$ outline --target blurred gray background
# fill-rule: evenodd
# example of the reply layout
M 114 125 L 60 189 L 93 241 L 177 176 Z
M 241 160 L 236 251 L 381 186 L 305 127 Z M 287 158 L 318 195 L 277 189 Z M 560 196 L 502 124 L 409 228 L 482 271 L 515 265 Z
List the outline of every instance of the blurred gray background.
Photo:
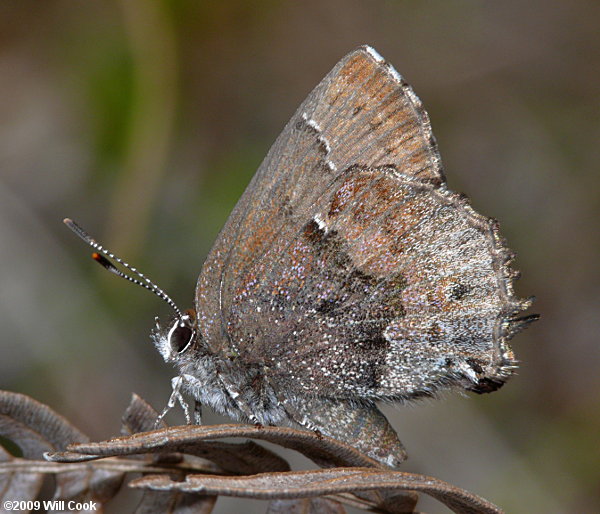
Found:
M 90 250 L 60 223 L 66 215 L 78 220 L 99 240 L 149 275 L 184 308 L 192 306 L 196 278 L 215 236 L 274 139 L 304 97 L 342 56 L 363 42 L 371 44 L 407 78 L 430 112 L 451 189 L 468 193 L 479 212 L 498 218 L 523 276 L 516 287 L 521 296 L 535 295 L 543 319 L 513 341 L 521 366 L 518 375 L 495 395 L 449 395 L 440 401 L 386 409 L 410 453 L 404 470 L 436 476 L 488 498 L 512 513 L 600 512 L 600 381 L 598 232 L 600 174 L 600 3 L 591 0 L 475 1 L 240 1 L 213 2 L 194 0 L 24 1 L 0 3 L 0 388 L 25 393 L 55 409 L 96 440 L 116 434 L 131 392 L 136 391 L 160 411 L 169 396 L 171 372 L 151 345 L 148 336 L 155 315 L 170 315 L 169 307 L 153 296 L 110 275 L 89 259 Z M 423 501 L 422 510 L 448 512 L 435 501 Z M 179 412 L 169 422 L 183 421 Z

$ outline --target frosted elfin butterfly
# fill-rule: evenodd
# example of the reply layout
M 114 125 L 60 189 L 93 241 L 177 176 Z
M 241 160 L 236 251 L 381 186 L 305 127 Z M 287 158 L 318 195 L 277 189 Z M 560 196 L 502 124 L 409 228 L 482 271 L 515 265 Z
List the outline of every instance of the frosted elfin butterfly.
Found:
M 344 57 L 306 98 L 277 139 L 227 221 L 204 264 L 197 283 L 194 310 L 181 312 L 163 291 L 99 245 L 69 219 L 65 222 L 97 250 L 95 257 L 106 268 L 157 293 L 175 309 L 175 318 L 153 330 L 152 339 L 163 357 L 178 369 L 169 406 L 179 399 L 191 419 L 183 394 L 196 399 L 196 422 L 203 404 L 236 419 L 265 425 L 295 423 L 352 444 L 382 462 L 396 467 L 406 456 L 393 428 L 376 406 L 376 401 L 405 401 L 434 395 L 439 389 L 458 388 L 482 393 L 497 390 L 517 368 L 508 340 L 538 316 L 519 316 L 532 302 L 515 297 L 512 283 L 518 274 L 508 266 L 515 256 L 507 249 L 496 222 L 475 212 L 465 197 L 448 190 L 427 113 L 409 85 L 374 49 L 364 45 Z M 119 270 L 111 260 L 134 272 L 134 279 Z

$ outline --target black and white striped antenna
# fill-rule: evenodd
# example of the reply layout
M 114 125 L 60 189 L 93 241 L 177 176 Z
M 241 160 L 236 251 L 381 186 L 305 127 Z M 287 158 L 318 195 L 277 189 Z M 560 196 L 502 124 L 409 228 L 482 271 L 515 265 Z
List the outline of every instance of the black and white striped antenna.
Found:
M 96 251 L 92 254 L 92 258 L 106 269 L 114 274 L 131 282 L 147 289 L 163 300 L 174 309 L 180 319 L 183 316 L 182 313 L 171 298 L 159 287 L 136 269 L 106 249 L 94 239 L 81 227 L 70 218 L 66 218 L 62 221 L 68 227 L 78 236 Z M 117 268 L 111 261 L 115 261 L 138 277 L 139 279 L 128 275 Z

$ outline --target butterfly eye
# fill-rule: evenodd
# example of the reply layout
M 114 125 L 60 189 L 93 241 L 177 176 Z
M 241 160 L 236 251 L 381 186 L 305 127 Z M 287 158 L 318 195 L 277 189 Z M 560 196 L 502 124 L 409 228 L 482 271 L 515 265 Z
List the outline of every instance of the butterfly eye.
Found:
M 182 353 L 188 346 L 191 343 L 194 336 L 194 330 L 187 325 L 183 325 L 178 321 L 172 328 L 169 334 L 169 343 L 173 351 L 177 353 Z

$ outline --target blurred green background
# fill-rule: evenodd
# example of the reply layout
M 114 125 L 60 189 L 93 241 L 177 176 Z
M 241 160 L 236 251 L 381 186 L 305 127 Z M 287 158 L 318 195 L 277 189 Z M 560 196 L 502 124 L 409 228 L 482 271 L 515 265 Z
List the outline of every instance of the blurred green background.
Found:
M 89 259 L 89 249 L 61 225 L 65 215 L 78 220 L 91 234 L 150 276 L 184 308 L 191 306 L 197 275 L 215 237 L 267 150 L 303 98 L 342 56 L 363 42 L 371 44 L 408 79 L 429 110 L 451 188 L 468 193 L 479 212 L 498 218 L 524 276 L 516 286 L 521 296 L 535 295 L 542 320 L 514 340 L 514 347 L 521 364 L 519 375 L 497 394 L 481 396 L 448 395 L 444 400 L 386 409 L 410 453 L 404 470 L 433 475 L 479 494 L 515 513 L 600 512 L 600 345 L 598 268 L 600 196 L 600 3 L 591 0 L 473 1 L 295 1 L 89 0 L 85 2 L 20 0 L 0 3 L 0 388 L 29 394 L 63 414 L 95 440 L 114 435 L 133 390 L 161 409 L 169 396 L 171 371 L 151 345 L 148 336 L 155 315 L 166 316 L 171 310 L 157 298 L 108 274 Z M 437 503 L 424 501 L 422 510 L 447 512 Z M 182 422 L 178 412 L 170 423 Z

